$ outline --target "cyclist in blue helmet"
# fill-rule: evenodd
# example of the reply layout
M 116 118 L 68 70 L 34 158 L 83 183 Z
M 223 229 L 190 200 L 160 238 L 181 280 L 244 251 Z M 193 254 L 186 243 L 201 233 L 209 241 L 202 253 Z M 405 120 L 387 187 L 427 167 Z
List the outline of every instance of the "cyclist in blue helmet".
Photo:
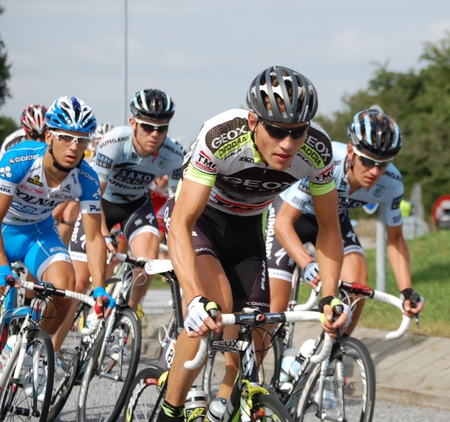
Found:
M 100 195 L 100 185 L 97 174 L 82 158 L 96 128 L 96 120 L 92 111 L 83 101 L 74 97 L 61 97 L 52 104 L 45 116 L 47 127 L 45 134 L 45 143 L 33 141 L 25 141 L 9 149 L 0 160 L 0 219 L 2 223 L 2 231 L 0 237 L 0 293 L 4 291 L 5 280 L 11 273 L 10 263 L 17 261 L 23 262 L 31 274 L 39 280 L 50 281 L 59 288 L 75 290 L 75 272 L 67 249 L 62 240 L 52 213 L 58 205 L 69 200 L 78 199 L 83 216 L 83 223 L 86 229 L 86 247 L 90 257 L 89 266 L 95 288 L 94 294 L 100 305 L 105 297 L 109 300 L 109 308 L 114 306 L 114 300 L 107 295 L 104 288 L 106 260 L 106 244 L 101 232 Z M 65 318 L 70 302 L 64 299 L 54 298 L 46 307 L 42 325 L 49 334 L 53 334 Z

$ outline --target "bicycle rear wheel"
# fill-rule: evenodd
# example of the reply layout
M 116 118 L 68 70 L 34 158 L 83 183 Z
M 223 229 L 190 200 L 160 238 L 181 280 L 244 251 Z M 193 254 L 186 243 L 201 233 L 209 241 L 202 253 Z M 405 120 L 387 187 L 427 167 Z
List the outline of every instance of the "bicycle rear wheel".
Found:
M 47 333 L 39 329 L 31 329 L 24 335 L 27 335 L 27 350 L 24 363 L 20 372 L 19 379 L 11 378 L 3 393 L 0 408 L 0 419 L 4 421 L 33 421 L 46 422 L 49 408 L 53 385 L 54 369 L 54 354 L 51 339 Z M 38 400 L 33 400 L 35 396 Z
M 139 363 L 142 335 L 140 322 L 136 314 L 130 308 L 117 310 L 116 319 L 111 336 L 107 340 L 106 350 L 103 342 L 99 342 L 93 352 L 92 358 L 89 362 L 82 380 L 78 401 L 77 416 L 77 422 L 85 421 L 87 416 L 97 421 L 116 421 L 119 417 L 135 375 Z M 104 353 L 104 357 L 100 362 L 102 349 Z
M 374 365 L 369 352 L 366 347 L 360 340 L 350 337 L 346 337 L 343 344 L 345 351 L 344 354 L 337 343 L 334 347 L 325 379 L 325 387 L 321 398 L 318 389 L 321 365 L 315 365 L 309 376 L 299 400 L 295 422 L 307 422 L 320 420 L 321 415 L 318 414 L 319 403 L 322 402 L 322 415 L 335 420 L 345 420 L 349 422 L 370 422 L 373 416 L 376 386 Z
M 160 406 L 164 399 L 165 391 L 161 390 L 163 381 L 167 376 L 168 372 L 156 365 L 152 365 L 140 371 L 134 380 L 127 397 L 124 409 L 123 420 L 127 422 L 139 422 L 155 420 L 160 410 Z M 157 408 L 153 419 L 150 418 L 155 407 Z M 165 374 L 164 378 L 161 377 Z

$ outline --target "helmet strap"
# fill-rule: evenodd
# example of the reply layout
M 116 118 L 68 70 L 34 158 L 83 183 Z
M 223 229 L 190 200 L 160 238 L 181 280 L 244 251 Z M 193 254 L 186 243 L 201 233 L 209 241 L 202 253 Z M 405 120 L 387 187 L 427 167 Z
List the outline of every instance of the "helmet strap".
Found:
M 73 169 L 77 167 L 79 168 L 81 165 L 81 163 L 85 155 L 84 152 L 82 157 L 80 160 L 74 168 L 71 168 L 65 167 L 58 163 L 55 158 L 53 153 L 53 149 L 52 146 L 53 140 L 52 143 L 49 145 L 48 150 L 51 155 L 53 159 L 53 166 L 58 170 L 66 173 L 70 173 Z

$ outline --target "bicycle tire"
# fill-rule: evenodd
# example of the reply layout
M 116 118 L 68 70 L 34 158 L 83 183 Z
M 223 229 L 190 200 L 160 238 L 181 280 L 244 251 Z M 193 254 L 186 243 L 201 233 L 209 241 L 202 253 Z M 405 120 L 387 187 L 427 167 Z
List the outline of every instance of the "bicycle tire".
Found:
M 150 421 L 150 417 L 156 404 L 158 408 L 155 414 L 154 421 L 158 415 L 161 404 L 165 396 L 165 389 L 161 397 L 161 390 L 159 382 L 162 375 L 168 372 L 156 365 L 151 365 L 141 370 L 135 378 L 129 391 L 124 407 L 123 420 L 127 422 L 145 422 Z
M 54 372 L 54 355 L 52 342 L 50 336 L 45 332 L 39 329 L 31 329 L 25 334 L 27 337 L 27 351 L 32 351 L 32 360 L 40 363 L 37 372 L 40 376 L 39 369 L 44 369 L 45 379 L 44 387 L 38 395 L 37 405 L 38 404 L 37 412 L 34 416 L 32 412 L 33 394 L 33 387 L 26 381 L 33 380 L 35 371 L 34 362 L 30 373 L 25 374 L 25 368 L 21 368 L 20 380 L 15 384 L 12 377 L 3 393 L 0 408 L 0 420 L 9 421 L 17 420 L 18 416 L 23 421 L 33 421 L 46 422 L 52 393 Z M 16 362 L 17 360 L 19 355 L 16 355 Z M 12 368 L 12 374 L 15 368 Z
M 253 405 L 251 412 L 251 418 L 252 422 L 271 422 L 269 421 L 278 422 L 291 422 L 291 418 L 288 412 L 282 403 L 276 398 L 270 395 L 266 394 L 258 394 L 252 397 Z
M 350 422 L 368 422 L 372 420 L 374 410 L 376 386 L 375 371 L 372 359 L 366 346 L 358 339 L 347 336 L 344 340 L 344 353 L 336 342 L 331 355 L 329 369 L 326 375 L 334 389 L 333 394 L 335 400 L 322 400 L 325 412 L 332 417 L 341 417 Z M 307 422 L 320 420 L 317 403 L 320 398 L 317 392 L 317 385 L 320 375 L 320 364 L 314 366 L 306 381 L 304 388 L 300 396 L 296 412 L 292 419 L 296 422 Z M 342 379 L 344 384 L 342 389 Z
M 117 310 L 116 319 L 110 339 L 107 347 L 103 361 L 99 363 L 99 357 L 105 342 L 98 342 L 94 349 L 92 357 L 89 361 L 81 383 L 80 393 L 78 398 L 77 417 L 77 422 L 85 422 L 87 413 L 95 421 L 116 421 L 120 415 L 128 393 L 136 373 L 139 362 L 142 337 L 141 324 L 135 312 L 128 308 Z M 117 345 L 123 342 L 123 348 Z M 117 363 L 122 361 L 122 365 Z M 119 343 L 115 342 L 116 338 Z
M 85 362 L 81 360 L 80 348 L 83 348 L 83 336 L 80 331 L 86 326 L 87 316 L 91 307 L 81 301 L 78 305 L 71 328 L 64 341 L 56 357 L 54 385 L 48 416 L 48 421 L 53 421 L 59 415 L 68 399 L 73 388 L 79 380 L 80 371 Z

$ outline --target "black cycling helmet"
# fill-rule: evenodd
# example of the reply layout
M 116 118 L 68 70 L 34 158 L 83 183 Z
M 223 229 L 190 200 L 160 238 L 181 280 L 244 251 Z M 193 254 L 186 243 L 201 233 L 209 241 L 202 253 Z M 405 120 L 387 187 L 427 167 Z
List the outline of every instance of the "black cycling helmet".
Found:
M 173 117 L 175 110 L 175 105 L 170 96 L 164 92 L 156 89 L 146 89 L 136 93 L 132 99 L 130 106 L 131 111 L 134 117 L 138 117 L 157 120 L 160 119 L 170 119 Z
M 311 120 L 316 114 L 318 106 L 318 102 L 317 91 L 309 79 L 297 72 L 288 68 L 279 66 L 272 66 L 259 74 L 251 84 L 247 94 L 247 105 L 258 117 L 264 120 L 281 123 L 298 123 Z
M 366 152 L 380 159 L 386 160 L 395 157 L 403 145 L 401 132 L 397 124 L 393 119 L 376 109 L 367 109 L 356 114 L 353 121 L 349 126 L 348 131 L 348 135 L 355 147 L 362 152 Z

